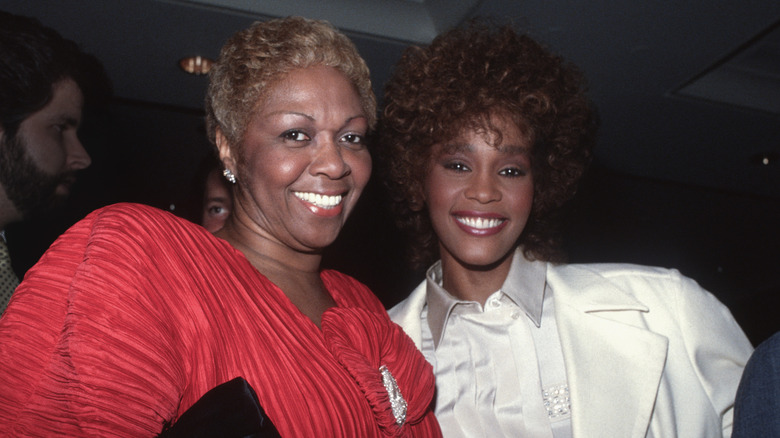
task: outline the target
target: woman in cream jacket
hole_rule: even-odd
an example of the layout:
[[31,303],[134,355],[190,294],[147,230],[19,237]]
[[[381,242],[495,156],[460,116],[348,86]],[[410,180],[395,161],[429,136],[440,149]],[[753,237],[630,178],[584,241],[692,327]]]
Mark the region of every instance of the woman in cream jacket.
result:
[[727,309],[712,295],[676,271],[630,265],[563,265],[554,224],[562,205],[572,197],[591,157],[595,126],[592,110],[584,94],[583,79],[575,68],[534,41],[507,26],[497,29],[478,23],[442,34],[429,47],[408,49],[386,88],[382,141],[398,223],[413,236],[415,263],[429,268],[425,282],[390,312],[434,366],[437,382],[435,411],[445,437],[478,436],[652,438],[730,436],[733,403],[739,378],[753,348]]

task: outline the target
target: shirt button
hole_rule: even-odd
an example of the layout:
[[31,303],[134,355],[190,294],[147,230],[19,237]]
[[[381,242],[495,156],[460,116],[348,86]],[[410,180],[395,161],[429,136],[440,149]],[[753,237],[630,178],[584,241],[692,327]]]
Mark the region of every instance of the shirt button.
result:
[[494,299],[490,301],[490,305],[496,308],[501,306],[500,301],[496,299]]
[[517,319],[520,317],[520,312],[516,310],[511,313],[511,318],[516,320]]

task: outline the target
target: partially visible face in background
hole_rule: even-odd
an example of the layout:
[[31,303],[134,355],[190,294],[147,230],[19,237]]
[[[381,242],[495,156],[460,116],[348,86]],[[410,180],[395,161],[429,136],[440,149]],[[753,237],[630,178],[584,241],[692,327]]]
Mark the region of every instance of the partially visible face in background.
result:
[[202,226],[212,233],[219,231],[224,225],[231,213],[233,208],[233,202],[230,187],[219,170],[215,169],[208,173],[205,185],[201,223]]

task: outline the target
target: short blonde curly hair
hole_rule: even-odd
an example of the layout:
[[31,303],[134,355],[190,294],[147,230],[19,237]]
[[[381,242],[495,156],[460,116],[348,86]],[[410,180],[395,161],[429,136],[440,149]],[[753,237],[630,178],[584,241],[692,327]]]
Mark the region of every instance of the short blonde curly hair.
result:
[[231,146],[239,144],[243,137],[249,120],[264,97],[270,85],[292,70],[317,65],[332,67],[344,74],[355,87],[359,94],[362,108],[372,129],[376,122],[376,100],[372,88],[368,67],[350,40],[326,21],[308,19],[301,17],[288,17],[253,23],[249,28],[235,33],[224,45],[216,62],[209,74],[210,80],[205,103],[207,131],[210,141],[215,144],[216,130],[221,130]]

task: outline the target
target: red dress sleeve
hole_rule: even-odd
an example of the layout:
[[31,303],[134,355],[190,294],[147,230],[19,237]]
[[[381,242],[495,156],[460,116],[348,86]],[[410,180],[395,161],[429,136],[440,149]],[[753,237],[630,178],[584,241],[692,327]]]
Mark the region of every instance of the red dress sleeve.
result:
[[137,261],[146,259],[142,250],[113,226],[103,230],[99,227],[100,209],[75,225],[56,241],[27,275],[15,293],[0,324],[0,436],[153,436],[160,432],[165,421],[174,417],[178,408],[176,381],[183,371],[172,366],[178,361],[169,360],[175,349],[162,334],[165,329],[153,306],[146,306],[135,291],[154,279],[146,278],[136,267]]
[[391,321],[380,301],[367,287],[348,276],[334,271],[326,271],[323,276],[329,289],[335,296],[340,305],[348,303],[352,306],[331,308],[323,314],[322,329],[325,342],[332,354],[349,373],[370,404],[376,421],[383,435],[389,437],[441,437],[441,431],[433,413],[432,405],[435,388],[433,369],[400,326]]

